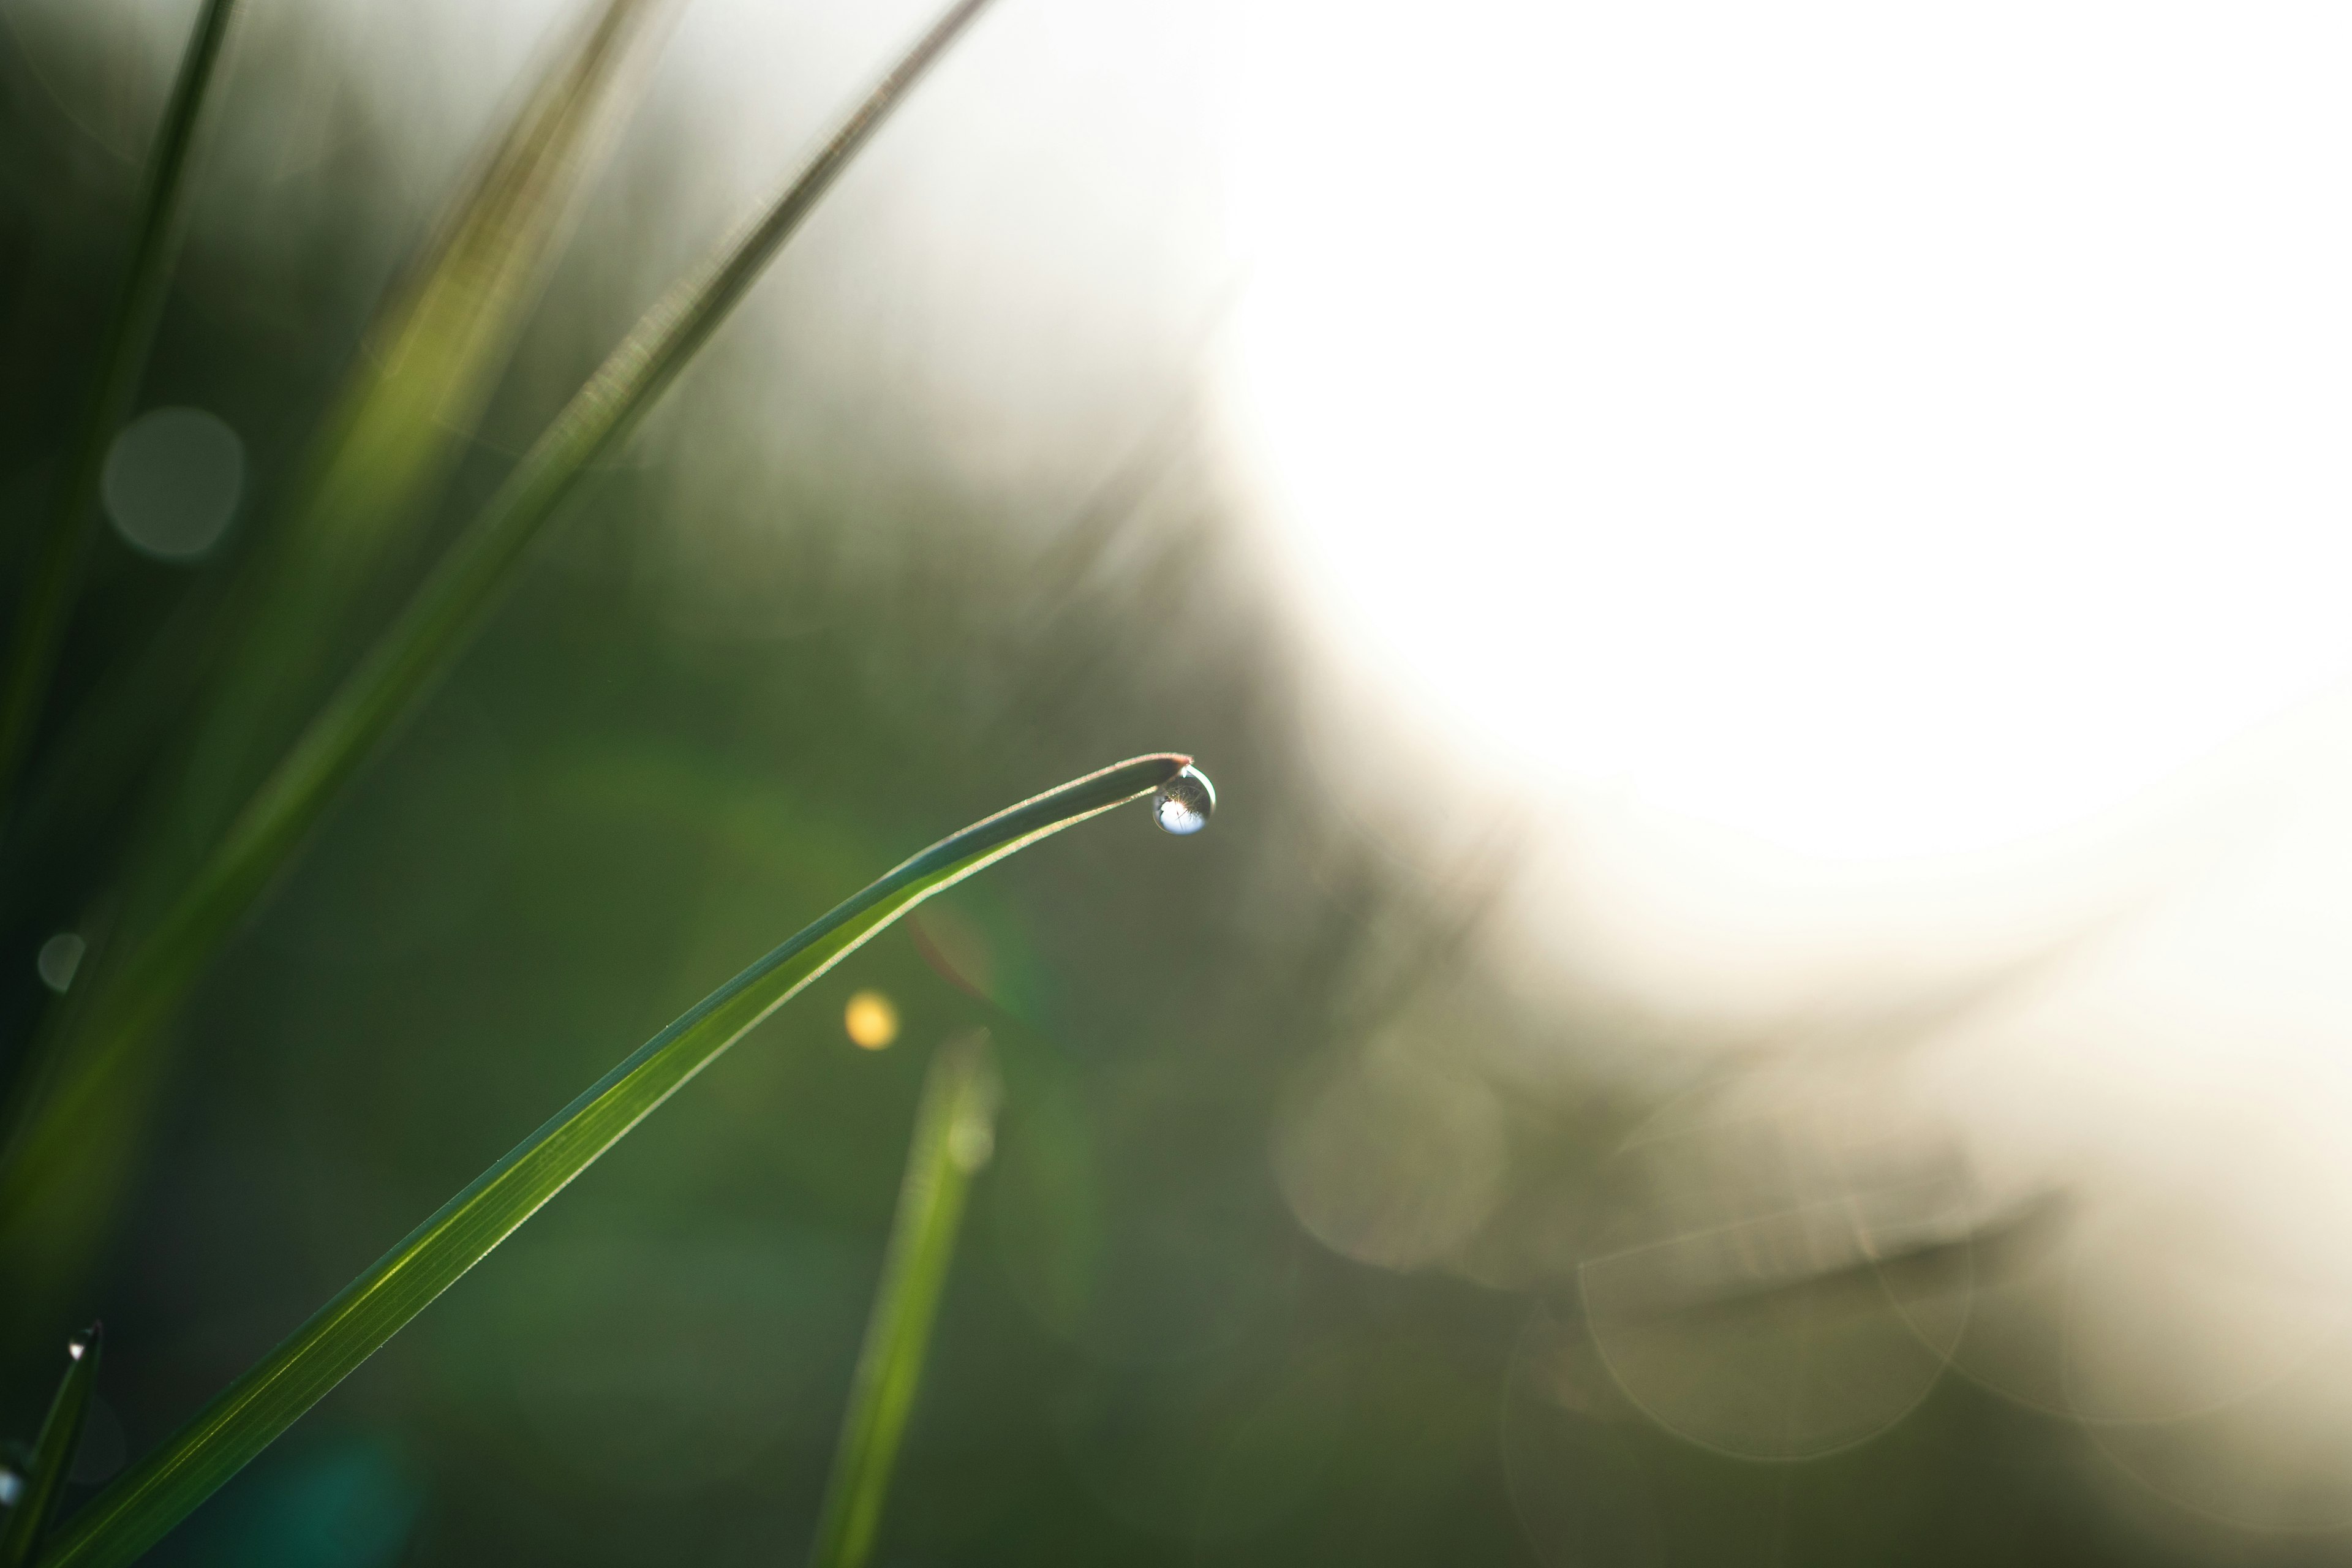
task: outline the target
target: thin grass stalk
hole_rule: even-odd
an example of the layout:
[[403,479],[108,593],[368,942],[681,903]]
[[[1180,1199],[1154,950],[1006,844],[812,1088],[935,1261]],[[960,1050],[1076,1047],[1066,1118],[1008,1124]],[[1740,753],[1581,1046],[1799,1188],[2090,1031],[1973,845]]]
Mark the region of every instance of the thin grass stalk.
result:
[[61,500],[35,551],[0,683],[0,818],[5,818],[40,721],[78,591],[107,452],[138,391],[162,312],[176,246],[196,127],[234,16],[236,0],[205,0],[185,50],[144,171],[130,261],[100,347],[98,381],[65,478]]
[[381,741],[449,668],[560,502],[674,380],[888,114],[985,6],[987,0],[958,0],[833,133],[774,205],[701,270],[675,287],[645,316],[545,432],[238,816],[192,883],[111,980],[57,1100],[0,1172],[0,1235],[14,1223],[48,1165],[70,1147],[76,1120],[128,1055],[170,1017],[189,987]]
[[872,1552],[895,1462],[917,1393],[942,1290],[950,1270],[970,1183],[992,1153],[995,1117],[1003,1095],[985,1029],[943,1045],[928,1070],[877,1294],[869,1317],[810,1559],[811,1568],[861,1568]]
[[[87,909],[75,931],[85,941],[84,952],[62,994],[48,998],[0,1099],[0,1155],[21,1145],[32,1130],[32,1119],[47,1100],[65,1060],[65,1045],[78,1035],[90,1009],[96,992],[89,977],[98,972],[115,936],[116,908],[111,899],[100,899]],[[26,1270],[26,1279],[33,1274],[23,1258],[9,1258],[12,1270]]]
[[348,655],[353,612],[373,583],[408,565],[441,489],[494,389],[579,206],[578,198],[635,103],[677,0],[598,0],[543,70],[373,324],[370,345],[309,452],[290,503],[239,575],[234,612],[218,626],[228,647],[169,812],[208,842],[256,783],[256,764],[267,763],[325,689],[319,676]]
[[72,868],[88,862],[104,828],[130,802],[143,767],[154,758],[159,742],[197,700],[207,645],[217,631],[224,601],[222,579],[207,574],[192,583],[144,644],[109,670],[53,732],[20,781],[13,810],[0,828],[0,925],[25,918],[58,886]]
[[[283,505],[230,584],[217,572],[196,583],[163,626],[78,708],[27,780],[0,849],[0,913],[43,880],[37,872],[82,851],[184,713],[200,713],[195,755],[180,773],[235,804],[239,770],[275,718],[316,692],[314,670],[331,669],[355,597],[420,537],[440,489],[499,378],[589,182],[630,109],[668,20],[683,0],[597,0],[538,78],[376,313],[365,353],[333,399]],[[182,835],[209,816],[184,786],[169,801],[170,817]]]
[[132,1562],[657,1106],[790,998],[917,904],[1030,844],[1154,791],[1190,763],[1183,756],[1158,753],[1113,765],[997,813],[904,862],[761,958],[649,1040],[425,1222],[156,1450],[137,1462],[71,1520],[38,1559],[39,1568],[119,1568]]
[[[623,118],[677,0],[598,0],[526,96],[372,326],[373,351],[352,374],[310,449],[289,506],[226,593],[201,584],[124,678],[108,680],[58,739],[16,813],[0,865],[20,871],[27,859],[70,854],[74,831],[118,802],[147,756],[148,739],[192,700],[200,704],[193,745],[130,855],[121,959],[136,959],[194,869],[176,847],[191,838],[209,847],[225,825],[257,738],[310,689],[312,670],[331,668],[336,637],[368,579],[392,563],[418,528],[504,366],[584,183]],[[11,1169],[53,1080],[75,1083],[59,1059],[104,1026],[123,976],[113,961],[91,965],[86,986],[101,999],[89,1018],[52,1019],[0,1098],[0,1173]],[[0,1183],[0,1215],[16,1206]],[[100,1145],[79,1138],[75,1142],[91,1159]]]
[[[87,1043],[108,1026],[127,963],[136,962],[202,863],[180,846],[213,847],[252,778],[256,744],[317,694],[313,672],[333,668],[335,647],[367,582],[402,559],[503,368],[585,182],[624,116],[676,0],[596,0],[515,110],[371,327],[372,352],[349,377],[307,456],[289,503],[225,594],[201,586],[124,679],[109,680],[59,739],[20,806],[0,865],[70,853],[72,829],[119,799],[148,755],[144,743],[193,700],[200,718],[129,853],[120,949],[87,980],[99,1000],[85,1017],[44,1029],[26,1062],[0,1095],[0,1177],[13,1168],[53,1083],[94,1089],[122,1055],[100,1051],[106,1072],[82,1084]],[[82,1139],[79,1121],[67,1131],[85,1166],[116,1145]],[[14,1214],[22,1196],[0,1180],[0,1216]],[[58,1194],[80,1201],[90,1189],[67,1176]]]
[[71,1468],[96,1382],[102,1344],[102,1325],[94,1323],[68,1345],[68,1363],[39,1431],[25,1474],[23,1491],[0,1525],[0,1568],[23,1568],[46,1532]]

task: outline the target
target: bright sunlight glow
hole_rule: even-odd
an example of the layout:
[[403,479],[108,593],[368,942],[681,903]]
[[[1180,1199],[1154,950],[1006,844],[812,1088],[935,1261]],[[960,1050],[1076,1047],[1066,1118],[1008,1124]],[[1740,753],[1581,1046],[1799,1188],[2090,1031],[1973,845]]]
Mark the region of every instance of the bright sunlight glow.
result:
[[2352,98],[2341,89],[2352,16],[2326,7],[1741,5],[1322,7],[1290,0],[1247,9],[1226,135],[1250,290],[1235,331],[1234,387],[1307,577],[1339,632],[1434,715],[1552,779],[1590,783],[1808,855],[1882,859],[1968,850],[2055,830],[2123,800],[2352,668]]

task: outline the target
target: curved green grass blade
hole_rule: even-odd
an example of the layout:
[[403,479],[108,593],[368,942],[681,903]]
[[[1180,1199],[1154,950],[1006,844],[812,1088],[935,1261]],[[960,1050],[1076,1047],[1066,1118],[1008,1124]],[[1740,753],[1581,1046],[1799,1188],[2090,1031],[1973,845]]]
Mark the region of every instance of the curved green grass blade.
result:
[[876,1302],[869,1316],[810,1561],[813,1568],[860,1568],[871,1553],[897,1454],[919,1385],[937,1309],[951,1261],[969,1184],[992,1153],[995,1115],[1003,1094],[985,1029],[943,1045],[928,1071]]
[[95,1323],[68,1344],[69,1364],[45,1418],[25,1475],[24,1490],[0,1524],[0,1568],[19,1568],[29,1560],[46,1531],[72,1466],[96,1380],[102,1344],[102,1325]]
[[778,249],[895,107],[987,4],[987,0],[957,0],[836,130],[775,204],[703,270],[677,286],[645,316],[551,426],[240,813],[190,885],[109,978],[54,1100],[0,1173],[0,1234],[13,1226],[52,1167],[71,1153],[79,1122],[127,1056],[169,1017],[220,943],[249,910],[380,741],[453,663],[541,528],[593,462],[623,437],[752,286]]
[[792,996],[917,903],[1035,841],[1152,791],[1189,763],[1184,756],[1159,754],[1131,759],[1012,806],[921,852],[840,905],[723,985],[631,1055],[412,1233],[158,1449],[132,1467],[72,1519],[39,1560],[40,1568],[118,1568],[133,1561],[667,1097]]
[[5,813],[40,717],[75,598],[107,451],[142,379],[167,290],[194,131],[235,13],[235,0],[205,0],[185,49],[145,171],[131,258],[100,353],[98,384],[65,479],[62,500],[36,551],[0,681],[0,814]]

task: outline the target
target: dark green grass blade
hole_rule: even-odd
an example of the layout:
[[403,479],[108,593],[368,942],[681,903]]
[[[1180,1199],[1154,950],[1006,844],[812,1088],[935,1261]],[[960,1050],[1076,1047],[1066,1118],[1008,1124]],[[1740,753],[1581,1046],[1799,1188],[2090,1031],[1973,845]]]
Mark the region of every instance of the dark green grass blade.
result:
[[374,583],[412,565],[436,499],[507,363],[585,186],[636,100],[676,0],[598,0],[538,77],[371,326],[369,347],[312,444],[286,510],[239,574],[232,613],[215,627],[227,649],[172,814],[201,834],[216,833],[327,685],[319,673],[343,668],[358,611]]
[[[581,187],[625,110],[675,0],[599,0],[487,150],[475,174],[379,312],[371,332],[374,350],[350,377],[309,455],[289,510],[226,594],[202,584],[122,678],[108,679],[59,737],[19,802],[0,860],[11,879],[0,904],[37,885],[21,873],[71,857],[121,799],[174,715],[200,700],[208,674],[223,677],[202,700],[194,751],[133,865],[124,912],[127,959],[137,960],[191,867],[161,847],[194,833],[208,844],[224,826],[244,761],[275,713],[318,692],[310,672],[330,667],[339,628],[367,583],[414,533],[504,364]],[[110,963],[88,978],[100,1002],[74,1027],[50,1030],[0,1099],[0,1171],[13,1166],[47,1082],[81,1083],[56,1056],[79,1049],[109,1023],[125,976]],[[0,1215],[13,1214],[16,1203],[0,1190]],[[213,647],[229,646],[223,670]]]
[[56,737],[21,795],[0,852],[0,906],[20,901],[42,885],[36,874],[88,854],[165,738],[187,733],[159,802],[127,856],[120,951],[86,974],[96,1005],[50,1020],[0,1097],[0,1173],[14,1171],[54,1085],[78,1107],[70,1121],[46,1131],[47,1199],[26,1211],[27,1187],[0,1180],[0,1215],[28,1215],[0,1269],[27,1269],[27,1252],[48,1263],[38,1277],[51,1289],[70,1281],[78,1237],[93,1237],[155,1093],[152,1035],[102,1036],[118,1001],[122,961],[137,961],[269,758],[339,667],[372,581],[409,563],[449,469],[501,373],[583,189],[627,111],[678,0],[593,0],[488,144],[440,223],[377,311],[365,354],[333,400],[282,508],[229,582],[202,582],[129,668],[104,681]]
[[[142,769],[190,711],[204,719],[189,777],[206,781],[214,812],[234,806],[240,769],[278,714],[300,711],[353,621],[352,603],[386,567],[404,561],[509,354],[583,189],[632,105],[677,0],[597,0],[478,160],[477,168],[377,310],[367,335],[370,347],[331,403],[285,504],[240,568],[233,595],[217,574],[198,581],[164,626],[76,710],[26,781],[0,848],[0,909],[12,908],[53,868],[89,851],[94,834],[125,801]],[[184,790],[171,801],[172,819],[184,832],[208,820],[205,805]],[[168,884],[170,867],[141,868]]]
[[0,923],[26,917],[91,852],[102,826],[127,804],[142,766],[152,758],[157,742],[194,703],[205,642],[220,608],[219,580],[200,577],[135,653],[120,658],[40,750],[37,764],[26,771],[6,822],[0,825]]
[[60,504],[37,545],[0,681],[0,816],[5,815],[37,726],[75,598],[107,449],[137,392],[165,298],[195,128],[234,15],[235,0],[204,0],[145,169],[130,261],[100,353],[97,386],[65,479]]
[[897,1454],[919,1385],[937,1308],[951,1261],[970,1182],[991,1155],[1001,1087],[984,1029],[942,1046],[928,1071],[878,1290],[866,1327],[810,1561],[813,1568],[861,1568],[872,1551]]
[[1184,757],[1161,753],[1127,761],[1010,807],[921,852],[824,916],[725,984],[631,1055],[404,1239],[154,1452],[142,1459],[73,1518],[38,1561],[42,1568],[116,1568],[138,1557],[662,1101],[802,988],[920,901],[1040,838],[1152,791],[1188,763]]
[[45,1176],[73,1148],[79,1121],[130,1053],[153,1034],[375,746],[448,668],[551,515],[589,467],[672,382],[885,118],[985,5],[987,0],[958,0],[845,120],[772,207],[701,272],[678,285],[653,308],[564,409],[239,815],[188,889],[108,981],[58,1094],[0,1175],[0,1234],[14,1225]]
[[69,1363],[39,1432],[26,1474],[23,1492],[0,1526],[0,1568],[22,1568],[40,1542],[71,1468],[96,1379],[102,1343],[102,1326],[95,1323],[68,1345]]

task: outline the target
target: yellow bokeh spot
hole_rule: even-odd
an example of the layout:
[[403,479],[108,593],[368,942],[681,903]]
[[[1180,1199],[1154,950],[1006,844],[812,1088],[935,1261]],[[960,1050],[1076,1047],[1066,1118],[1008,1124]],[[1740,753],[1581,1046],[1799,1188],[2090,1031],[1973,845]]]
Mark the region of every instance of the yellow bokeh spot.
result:
[[861,1048],[880,1050],[893,1042],[899,1033],[899,1018],[895,1005],[887,995],[877,991],[865,990],[852,995],[845,1007],[845,1026],[851,1040]]

